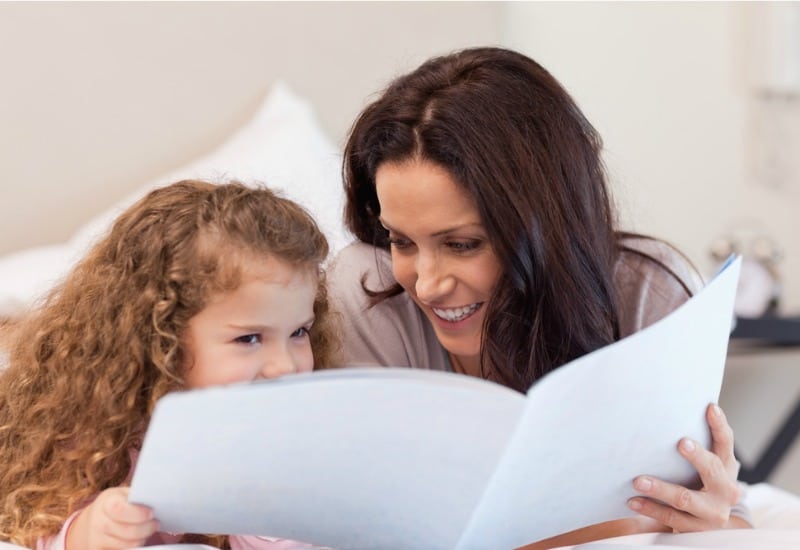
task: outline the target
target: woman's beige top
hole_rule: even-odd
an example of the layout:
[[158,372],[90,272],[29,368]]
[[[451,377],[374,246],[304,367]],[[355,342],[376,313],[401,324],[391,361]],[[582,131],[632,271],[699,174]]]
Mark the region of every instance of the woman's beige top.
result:
[[[341,251],[332,264],[328,274],[328,279],[332,304],[342,317],[341,323],[345,363],[349,366],[400,366],[439,370],[451,370],[444,351],[437,339],[432,326],[406,293],[390,298],[370,308],[368,297],[362,289],[361,278],[366,273],[366,287],[372,290],[383,290],[394,284],[389,253],[357,241]],[[635,254],[626,252],[622,254],[615,268],[615,274],[621,307],[620,327],[622,336],[626,336],[657,321],[686,301],[690,297],[676,278],[652,261]],[[663,242],[647,239],[628,239],[625,244],[658,259],[679,276],[693,293],[703,285],[697,274],[679,253]]]

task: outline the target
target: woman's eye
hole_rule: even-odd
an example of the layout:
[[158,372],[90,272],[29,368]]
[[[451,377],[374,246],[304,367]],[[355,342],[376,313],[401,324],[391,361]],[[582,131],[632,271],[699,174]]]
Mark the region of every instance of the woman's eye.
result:
[[303,338],[309,335],[310,331],[310,327],[301,327],[292,333],[291,336],[293,338]]
[[451,241],[447,242],[447,246],[451,249],[457,252],[467,252],[472,251],[478,249],[481,245],[481,241],[475,240],[471,240],[467,241]]
[[251,345],[260,343],[261,339],[260,335],[256,334],[247,334],[249,335],[244,335],[236,338],[235,341],[239,343],[247,344]]
[[412,244],[410,240],[397,237],[390,236],[388,237],[388,241],[392,247],[399,249],[407,248]]

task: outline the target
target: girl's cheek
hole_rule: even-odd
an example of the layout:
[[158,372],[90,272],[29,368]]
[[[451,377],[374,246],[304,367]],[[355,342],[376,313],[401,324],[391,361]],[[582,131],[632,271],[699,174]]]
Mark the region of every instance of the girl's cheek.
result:
[[310,346],[307,348],[306,357],[304,363],[298,370],[298,372],[309,372],[313,370],[314,360],[313,352]]

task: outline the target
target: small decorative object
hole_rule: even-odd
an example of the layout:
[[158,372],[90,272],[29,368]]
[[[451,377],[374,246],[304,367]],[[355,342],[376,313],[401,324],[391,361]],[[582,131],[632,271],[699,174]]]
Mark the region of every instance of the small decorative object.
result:
[[773,239],[764,233],[738,230],[713,240],[710,249],[711,255],[717,264],[721,264],[732,254],[741,254],[743,258],[734,311],[737,317],[748,318],[755,318],[777,313],[781,294],[781,280],[778,268],[778,264],[782,256],[779,246]]

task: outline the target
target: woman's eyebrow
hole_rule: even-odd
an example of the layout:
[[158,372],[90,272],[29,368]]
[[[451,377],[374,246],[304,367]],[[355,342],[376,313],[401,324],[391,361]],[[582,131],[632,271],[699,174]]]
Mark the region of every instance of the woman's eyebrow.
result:
[[476,222],[470,222],[468,223],[460,224],[443,229],[434,233],[433,236],[439,236],[451,233],[459,230],[475,228],[483,229],[483,224]]
[[[483,229],[483,225],[478,222],[468,222],[461,224],[457,224],[440,230],[432,234],[432,236],[439,236],[454,232],[462,229],[475,227],[476,228]],[[378,217],[379,221],[386,229],[395,233],[403,235],[403,232],[395,229],[389,224],[385,222],[384,218]]]

